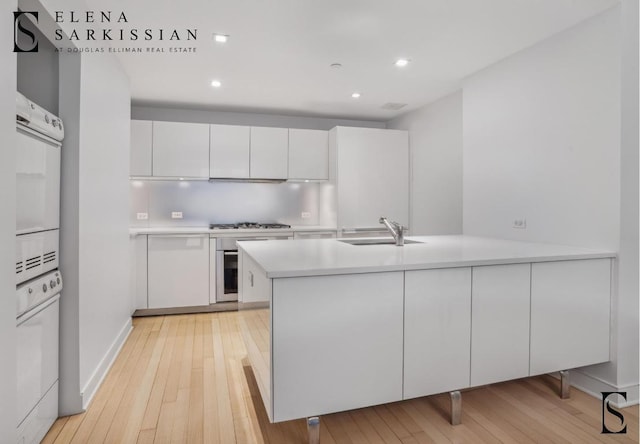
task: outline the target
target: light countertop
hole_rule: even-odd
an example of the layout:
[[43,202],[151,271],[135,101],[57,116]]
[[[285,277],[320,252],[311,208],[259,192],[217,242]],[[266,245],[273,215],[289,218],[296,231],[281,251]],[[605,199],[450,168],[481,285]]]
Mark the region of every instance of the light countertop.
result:
[[297,232],[336,231],[336,227],[320,226],[292,226],[291,228],[277,229],[210,229],[207,227],[140,227],[130,228],[130,235],[134,236],[141,235],[187,235],[208,234],[212,237],[232,237],[241,236],[244,234],[256,234],[254,233],[266,234],[270,233],[277,234]]
[[268,278],[276,278],[410,270],[490,265],[617,257],[614,251],[582,248],[551,244],[512,241],[488,238],[458,235],[456,236],[411,236],[406,238],[423,242],[399,247],[392,245],[376,245],[356,246],[344,243],[336,239],[321,239],[251,242],[238,242],[239,247],[255,260],[260,267],[265,271]]

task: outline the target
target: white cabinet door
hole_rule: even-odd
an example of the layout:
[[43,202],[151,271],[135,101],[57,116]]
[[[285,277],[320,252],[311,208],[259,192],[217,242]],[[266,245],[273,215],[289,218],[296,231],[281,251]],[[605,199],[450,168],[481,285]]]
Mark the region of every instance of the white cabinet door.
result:
[[529,375],[529,327],[530,305],[530,272],[531,264],[520,264],[478,267],[473,267],[472,290],[472,306],[471,373],[471,385],[475,386],[525,377]]
[[147,262],[148,247],[147,242],[147,235],[139,235],[134,237],[130,238],[131,248],[131,262],[132,266],[131,275],[132,285],[131,283],[133,297],[132,302],[134,311],[138,309],[144,309],[148,308],[147,293],[147,284],[148,280],[147,271],[148,271]]
[[327,180],[329,176],[329,170],[328,165],[329,159],[328,132],[320,130],[296,129],[289,129],[289,148],[288,179],[294,179]]
[[250,127],[246,126],[222,125],[211,125],[210,130],[210,177],[215,178],[249,178],[250,150]]
[[239,250],[238,301],[241,304],[268,303],[271,297],[272,285],[272,281],[266,277],[265,272],[246,254],[241,250]]
[[534,375],[584,366],[609,361],[611,259],[594,259],[590,260],[564,261],[532,264],[531,297],[531,351],[530,374]]
[[209,124],[173,122],[162,122],[154,121],[153,126],[153,175],[163,177],[176,177],[209,178]]
[[130,176],[152,176],[152,140],[153,122],[149,121],[131,120],[130,161]]
[[210,238],[209,241],[209,304],[213,304],[217,302],[216,300],[217,294],[217,265],[216,238]]
[[162,308],[192,306],[201,306],[209,304],[209,236],[196,235],[178,236],[164,236],[148,235],[148,294],[149,308]]
[[407,131],[363,128],[338,127],[330,131],[336,131],[335,137],[337,164],[338,228],[376,227],[381,216],[408,226],[409,220],[409,158],[408,135]]
[[471,268],[454,268],[429,270],[409,271],[405,273],[404,344],[404,399],[407,399],[469,387],[470,333],[471,307]]
[[25,418],[58,379],[59,369],[59,297],[55,296],[17,319],[16,338],[16,354],[14,367],[17,371],[17,397],[15,405],[17,412],[17,424],[21,423]]
[[288,149],[288,128],[251,127],[250,160],[250,174],[251,178],[262,179],[287,179]]
[[275,422],[397,401],[402,398],[403,272],[398,272],[376,273],[279,279],[273,279],[272,316],[272,356],[273,418]]

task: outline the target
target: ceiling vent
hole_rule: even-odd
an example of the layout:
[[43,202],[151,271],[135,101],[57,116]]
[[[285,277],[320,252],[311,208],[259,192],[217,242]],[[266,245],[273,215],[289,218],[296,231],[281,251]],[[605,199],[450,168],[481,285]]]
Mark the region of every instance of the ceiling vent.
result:
[[406,106],[408,104],[404,103],[400,103],[390,102],[385,104],[380,108],[384,109],[389,110],[398,110]]

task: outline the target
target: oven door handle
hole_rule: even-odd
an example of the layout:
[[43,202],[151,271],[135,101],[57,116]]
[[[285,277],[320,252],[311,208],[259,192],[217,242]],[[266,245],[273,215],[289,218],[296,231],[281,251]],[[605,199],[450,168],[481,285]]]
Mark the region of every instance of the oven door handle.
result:
[[238,252],[236,251],[224,251],[224,256],[237,256],[238,254]]

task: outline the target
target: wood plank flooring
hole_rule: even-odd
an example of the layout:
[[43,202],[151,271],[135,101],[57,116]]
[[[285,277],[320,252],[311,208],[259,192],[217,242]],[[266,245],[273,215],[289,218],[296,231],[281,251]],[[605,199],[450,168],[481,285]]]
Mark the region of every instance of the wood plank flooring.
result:
[[[214,443],[282,444],[307,442],[305,420],[272,424],[268,421],[238,328],[237,312],[165,316],[134,319],[134,329],[86,413],[58,419],[44,439],[44,443]],[[638,405],[623,410],[628,428],[627,435],[601,435],[601,401],[573,388],[570,400],[562,400],[557,395],[557,380],[544,376],[503,383],[463,392],[463,424],[453,427],[448,422],[448,395],[439,395],[324,416],[321,420],[321,444],[391,443],[396,444],[451,443],[638,443]],[[611,428],[619,426],[612,421]]]

